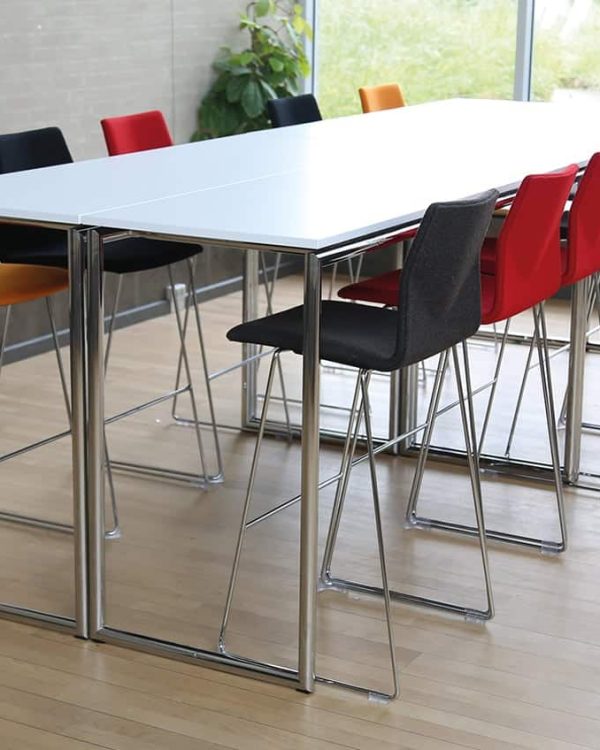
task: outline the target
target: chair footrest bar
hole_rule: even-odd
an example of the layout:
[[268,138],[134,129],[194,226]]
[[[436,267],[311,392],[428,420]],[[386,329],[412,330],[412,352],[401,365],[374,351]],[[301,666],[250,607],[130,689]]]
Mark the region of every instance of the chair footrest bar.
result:
[[[552,541],[516,534],[486,529],[486,539],[495,541],[540,550],[547,554],[557,554],[565,550],[563,542]],[[435,529],[474,537],[478,535],[477,527],[418,516],[408,521],[407,526],[423,529]]]
[[[390,590],[390,596],[393,601],[398,601],[418,606],[422,606],[457,614],[471,621],[485,621],[491,619],[492,613],[488,610],[479,610],[475,608],[462,606],[426,597]],[[345,579],[332,577],[324,581],[322,590],[329,589],[342,592],[349,591],[372,596],[382,597],[384,593],[381,587],[373,586]]]
[[[184,417],[176,414],[171,416],[176,425],[188,428],[193,427],[197,424],[202,427],[212,427],[212,423],[205,420],[199,420],[196,424],[196,421],[189,417]],[[227,430],[239,433],[242,428],[238,425],[231,425],[217,422],[216,427],[220,430]]]
[[217,484],[223,482],[223,475],[220,474],[207,476],[183,471],[128,462],[111,460],[110,464],[112,469],[120,472],[165,479],[195,486],[203,487],[209,484]]
[[187,385],[164,394],[141,404],[135,406],[111,416],[105,419],[105,424],[110,424],[119,420],[125,418],[143,410],[147,409],[174,398],[179,395],[190,390],[190,386]]
[[67,437],[71,434],[71,430],[69,429],[40,440],[18,449],[11,451],[0,456],[0,463],[12,459],[36,449],[46,446],[63,438]]

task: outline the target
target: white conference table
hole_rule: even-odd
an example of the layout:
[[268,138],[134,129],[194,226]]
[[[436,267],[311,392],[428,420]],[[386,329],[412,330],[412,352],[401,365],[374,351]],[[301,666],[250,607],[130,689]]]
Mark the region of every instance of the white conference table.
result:
[[[430,202],[469,196],[494,186],[504,196],[513,194],[526,173],[552,171],[575,161],[582,167],[600,146],[597,111],[577,114],[572,105],[476,100],[449,100],[390,111],[326,121],[152,151],[0,176],[0,220],[64,227],[70,238],[70,298],[76,581],[76,618],[71,624],[55,617],[53,624],[73,628],[77,634],[282,681],[309,692],[315,687],[318,553],[319,420],[319,329],[322,271],[328,264],[371,248],[406,227],[419,221]],[[103,237],[98,229],[210,244],[222,248],[295,253],[304,257],[305,349],[303,359],[302,443],[298,665],[293,670],[121,632],[106,625],[104,608],[103,529],[103,312],[102,267]],[[584,294],[580,289],[575,294],[572,358],[571,388],[582,390],[582,349],[585,345]],[[577,470],[577,429],[567,438],[567,474]],[[581,423],[581,402],[571,398],[570,425]]]

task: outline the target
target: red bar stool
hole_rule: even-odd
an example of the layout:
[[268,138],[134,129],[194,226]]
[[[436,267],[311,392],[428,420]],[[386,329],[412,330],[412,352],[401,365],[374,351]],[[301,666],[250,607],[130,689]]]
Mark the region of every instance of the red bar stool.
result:
[[[562,483],[543,303],[558,291],[562,282],[562,257],[560,245],[560,222],[578,167],[573,165],[554,173],[527,176],[523,181],[497,239],[487,240],[482,251],[482,324],[490,324],[507,320],[499,354],[479,444],[480,450],[488,423],[508,332],[508,322],[512,316],[531,308],[534,312],[535,335],[539,359],[560,529],[560,541],[552,541],[500,531],[486,530],[489,538],[555,553],[564,551],[567,542]],[[345,287],[338,293],[346,299],[370,301],[385,305],[395,305],[393,291],[397,296],[402,271],[398,270]],[[416,472],[407,509],[407,520],[411,525],[429,528],[439,528],[465,534],[476,533],[472,527],[417,516],[417,504],[423,471]],[[429,446],[424,440],[419,457],[419,467],[426,458]]]
[[[593,284],[589,290],[588,317],[591,315],[595,302],[600,305],[598,282],[598,274],[600,267],[600,152],[592,156],[573,196],[571,207],[563,216],[561,227],[563,241],[561,245],[562,261],[561,287],[570,286],[584,279],[593,277]],[[533,339],[526,362],[525,369],[506,447],[506,455],[509,455],[529,373],[532,368]],[[495,256],[488,250],[487,267],[493,269],[495,264]],[[564,421],[568,393],[565,393],[559,424]],[[568,344],[559,351],[568,351]]]

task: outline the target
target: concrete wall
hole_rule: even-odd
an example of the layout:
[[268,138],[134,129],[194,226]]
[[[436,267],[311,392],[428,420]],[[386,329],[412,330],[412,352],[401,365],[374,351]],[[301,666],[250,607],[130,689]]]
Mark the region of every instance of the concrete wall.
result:
[[242,0],[0,0],[0,133],[55,124],[62,128],[76,160],[106,155],[98,121],[103,117],[154,108],[163,109],[177,142],[187,141],[194,127],[195,110],[212,77],[211,63],[222,44],[238,44],[237,15],[246,3]]

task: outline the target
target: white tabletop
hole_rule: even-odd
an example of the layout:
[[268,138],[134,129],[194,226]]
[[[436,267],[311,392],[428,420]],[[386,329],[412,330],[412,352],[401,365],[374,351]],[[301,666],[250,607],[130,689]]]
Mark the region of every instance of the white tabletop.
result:
[[197,238],[316,250],[405,224],[420,217],[432,201],[462,198],[493,187],[505,192],[515,188],[526,174],[553,170],[574,162],[584,165],[594,151],[600,151],[600,110],[586,108],[579,114],[573,105],[477,100],[449,100],[383,112],[337,119],[170,148],[9,175],[0,176],[0,216],[144,231]]

